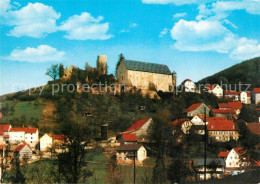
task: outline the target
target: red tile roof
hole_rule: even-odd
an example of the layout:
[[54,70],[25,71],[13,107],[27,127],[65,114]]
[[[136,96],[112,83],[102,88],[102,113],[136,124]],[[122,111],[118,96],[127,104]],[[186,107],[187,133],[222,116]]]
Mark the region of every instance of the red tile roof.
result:
[[218,107],[221,108],[225,108],[229,109],[230,107],[228,103],[218,103]]
[[225,93],[223,94],[228,95],[239,95],[241,93],[239,92],[234,91],[230,90],[228,90],[223,92]]
[[219,152],[218,157],[227,157],[229,153],[228,151],[226,152]]
[[53,139],[64,139],[68,137],[64,135],[53,135]]
[[11,127],[10,132],[19,132],[32,133],[36,133],[38,129],[39,128],[31,128],[24,127],[20,128],[12,128]]
[[188,118],[185,118],[181,119],[177,119],[173,121],[170,125],[173,126],[181,126],[185,121],[189,121],[189,119]]
[[195,103],[197,104],[192,104],[190,107],[185,110],[185,112],[188,112],[196,110],[196,109],[202,105],[202,103]]
[[236,114],[234,110],[235,109],[212,109],[213,113],[224,114]]
[[260,111],[260,108],[257,108],[256,111]]
[[207,129],[210,131],[235,131],[233,130],[237,131],[238,129],[238,128],[234,122],[230,120],[210,120],[208,124],[207,125]]
[[124,141],[129,142],[137,141],[137,138],[135,134],[133,133],[122,133],[122,137]]
[[248,97],[252,96],[251,95],[251,92],[246,92]]
[[243,107],[241,102],[228,102],[229,107],[233,109],[242,109],[242,107]]
[[253,165],[255,167],[260,167],[260,161],[255,161]]
[[225,117],[207,117],[206,121],[207,119],[207,121],[218,120],[227,120],[227,118]]
[[11,125],[9,124],[1,124],[0,127],[0,135],[3,135],[4,132],[8,132],[9,129]]
[[3,145],[0,145],[0,150],[3,150]]
[[21,144],[23,145],[18,145],[14,151],[12,152],[19,152],[27,145],[25,144]]
[[208,85],[205,87],[209,90],[213,90],[217,85]]
[[141,129],[147,122],[151,120],[151,118],[146,119],[140,120],[137,121],[129,127],[126,131],[135,131]]
[[183,85],[188,81],[193,81],[191,79],[187,79],[185,80],[180,84]]
[[236,148],[232,148],[235,149],[233,150],[237,152],[236,153],[240,156],[245,154],[247,152],[242,149],[243,148],[238,147]]
[[252,90],[256,93],[260,93],[260,88],[255,88]]

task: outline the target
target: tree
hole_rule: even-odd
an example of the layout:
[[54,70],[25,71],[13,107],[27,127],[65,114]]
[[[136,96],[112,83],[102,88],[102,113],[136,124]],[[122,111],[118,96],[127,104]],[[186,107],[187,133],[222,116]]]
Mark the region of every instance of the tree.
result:
[[47,69],[46,75],[50,76],[53,80],[56,80],[57,77],[59,72],[58,69],[58,64],[54,65],[55,64],[51,65],[51,67]]
[[123,179],[122,174],[119,168],[118,168],[115,156],[111,157],[113,158],[110,158],[109,162],[108,171],[109,182],[112,184],[119,184],[123,183]]
[[19,157],[17,156],[15,156],[14,159],[15,177],[14,175],[13,179],[13,183],[17,183],[21,184],[25,183],[26,180],[21,170],[20,165]]
[[120,64],[124,59],[125,61],[124,55],[122,53],[119,55],[119,59],[116,65],[115,75],[117,79],[117,70]]
[[[59,78],[61,79],[64,75],[64,68],[62,62],[59,66]],[[55,80],[55,79],[54,78],[54,80]]]
[[66,141],[62,146],[63,153],[62,151],[62,153],[58,155],[58,170],[61,182],[64,181],[67,183],[74,183],[85,182],[85,179],[91,175],[91,172],[87,169],[85,159],[86,153],[87,153],[85,148],[89,142],[90,141],[90,137],[86,135],[90,135],[90,132],[86,132],[86,127],[83,127],[85,126],[74,123],[70,123],[65,126],[63,132],[67,133],[68,137]]

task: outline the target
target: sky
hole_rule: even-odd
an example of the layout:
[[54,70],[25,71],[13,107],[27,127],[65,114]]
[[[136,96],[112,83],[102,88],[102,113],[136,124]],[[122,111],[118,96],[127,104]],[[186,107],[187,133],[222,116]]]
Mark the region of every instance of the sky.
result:
[[168,65],[171,71],[177,72],[177,84],[188,78],[197,81],[240,62],[260,55],[260,0],[225,0],[221,1],[211,0],[36,0],[0,0],[0,95],[45,84],[51,79],[45,75],[47,69],[50,65],[62,63],[66,66],[74,65],[82,69],[87,61],[92,66],[96,66],[97,55],[108,55],[108,73],[115,73],[115,68],[120,53],[123,53],[126,59],[164,64]]

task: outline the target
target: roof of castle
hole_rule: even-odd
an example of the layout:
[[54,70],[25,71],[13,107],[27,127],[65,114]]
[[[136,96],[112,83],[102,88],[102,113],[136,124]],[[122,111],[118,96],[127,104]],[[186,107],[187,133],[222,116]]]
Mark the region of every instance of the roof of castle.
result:
[[129,60],[123,60],[123,61],[125,65],[128,70],[141,71],[145,72],[154,73],[165,74],[170,75],[172,74],[170,70],[167,65],[162,64],[150,63],[137,61]]

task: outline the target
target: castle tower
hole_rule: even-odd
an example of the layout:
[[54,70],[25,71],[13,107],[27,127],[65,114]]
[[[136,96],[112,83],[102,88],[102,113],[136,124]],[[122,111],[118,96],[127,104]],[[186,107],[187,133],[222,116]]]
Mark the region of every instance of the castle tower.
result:
[[107,56],[105,55],[98,55],[97,60],[97,70],[99,75],[103,75],[107,74]]
[[176,88],[177,76],[176,72],[174,70],[172,73],[172,83],[174,87],[175,88]]

